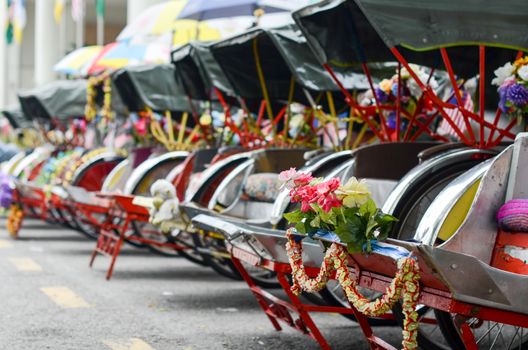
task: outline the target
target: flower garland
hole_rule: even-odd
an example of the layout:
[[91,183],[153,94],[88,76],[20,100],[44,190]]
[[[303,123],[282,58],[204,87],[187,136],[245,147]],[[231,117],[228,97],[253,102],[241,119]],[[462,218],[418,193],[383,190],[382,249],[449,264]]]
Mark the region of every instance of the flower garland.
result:
[[12,204],[9,211],[6,224],[6,228],[8,232],[12,238],[18,238],[18,233],[21,227],[22,222],[24,218],[24,212],[21,207],[17,204]]
[[502,112],[514,118],[517,118],[521,123],[528,115],[528,56],[518,59],[512,63],[508,62],[504,66],[500,67],[494,71],[496,77],[492,80],[492,84],[498,86],[499,100],[499,107]]
[[104,95],[103,104],[101,112],[101,116],[106,120],[113,120],[113,115],[111,101],[111,95],[112,91],[111,84],[111,79],[110,74],[105,73],[98,76],[89,78],[87,86],[87,103],[85,107],[85,117],[88,122],[95,120],[97,113],[97,105],[96,101],[97,93],[97,87],[103,84],[103,91]]
[[59,185],[62,181],[68,169],[71,165],[76,163],[82,156],[82,150],[76,149],[67,157],[62,158],[58,163],[55,170],[51,175],[51,185]]
[[404,350],[417,349],[418,314],[416,310],[419,294],[419,268],[417,263],[411,256],[398,260],[398,272],[382,297],[372,301],[366,298],[358,291],[357,284],[351,277],[347,266],[348,258],[348,251],[342,246],[334,243],[327,251],[318,274],[315,278],[310,278],[306,273],[302,258],[302,244],[296,242],[290,228],[287,233],[288,242],[286,248],[292,270],[293,284],[291,291],[297,296],[303,291],[312,293],[320,291],[325,287],[333,271],[337,280],[342,287],[349,302],[361,313],[370,317],[379,317],[389,312],[395,303],[402,297],[404,302],[402,306],[404,316],[402,345]]
[[91,151],[87,153],[77,160],[68,170],[65,174],[63,184],[71,184],[74,175],[76,170],[81,166],[89,161],[95,157],[109,150],[105,147],[102,148],[99,148]]

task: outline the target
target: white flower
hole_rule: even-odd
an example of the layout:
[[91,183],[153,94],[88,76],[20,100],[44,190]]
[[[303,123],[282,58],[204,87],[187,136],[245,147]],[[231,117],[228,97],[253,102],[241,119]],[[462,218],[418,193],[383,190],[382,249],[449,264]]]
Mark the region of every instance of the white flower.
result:
[[504,83],[505,80],[512,77],[514,70],[515,67],[509,62],[503,66],[498,68],[494,71],[496,78],[493,79],[492,82],[493,85],[500,86]]
[[407,82],[407,86],[409,89],[410,94],[417,99],[419,99],[420,98],[422,94],[422,90],[418,84],[415,80],[411,78]]
[[527,81],[528,81],[528,65],[524,65],[519,68],[517,73],[522,80]]
[[347,181],[347,183],[339,187],[335,192],[338,198],[343,201],[343,205],[350,208],[357,207],[367,202],[371,198],[371,194],[368,189],[367,184],[365,178],[359,181],[354,176]]

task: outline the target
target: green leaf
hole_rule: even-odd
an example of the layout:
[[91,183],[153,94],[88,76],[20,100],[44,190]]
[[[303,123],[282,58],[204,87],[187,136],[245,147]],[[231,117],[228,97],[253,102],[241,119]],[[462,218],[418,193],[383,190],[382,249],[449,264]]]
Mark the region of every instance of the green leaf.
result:
[[307,234],[307,232],[305,224],[303,222],[299,222],[295,225],[295,229],[300,233],[303,234]]
[[301,221],[302,221],[303,218],[305,218],[306,214],[304,213],[299,209],[296,210],[289,213],[284,214],[284,218],[290,223],[297,223]]
[[362,215],[368,214],[370,215],[374,215],[378,209],[375,202],[370,198],[369,198],[367,202],[363,204],[359,207],[359,211],[361,214]]
[[338,224],[337,223],[336,213],[332,210],[331,210],[328,212],[326,212],[321,209],[320,210],[318,213],[322,221],[328,224],[334,225]]
[[316,215],[313,220],[310,221],[310,226],[313,228],[320,228],[320,216]]
[[347,248],[348,252],[353,253],[357,253],[362,252],[362,245],[364,244],[359,244],[355,242],[350,242],[348,243],[347,244]]
[[356,243],[363,242],[365,239],[366,224],[361,217],[357,215],[352,215],[354,216],[347,217],[347,221],[344,222],[337,226],[335,232],[340,238],[343,242],[347,243],[352,242]]

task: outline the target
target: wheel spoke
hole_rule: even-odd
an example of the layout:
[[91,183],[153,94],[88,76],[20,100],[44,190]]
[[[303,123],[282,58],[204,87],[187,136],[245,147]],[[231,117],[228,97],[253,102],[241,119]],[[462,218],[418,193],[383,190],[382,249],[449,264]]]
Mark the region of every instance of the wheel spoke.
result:
[[490,334],[491,331],[498,326],[498,323],[493,323],[495,324],[491,327],[488,326],[488,330],[477,340],[476,339],[476,344],[479,344],[482,340],[483,339]]

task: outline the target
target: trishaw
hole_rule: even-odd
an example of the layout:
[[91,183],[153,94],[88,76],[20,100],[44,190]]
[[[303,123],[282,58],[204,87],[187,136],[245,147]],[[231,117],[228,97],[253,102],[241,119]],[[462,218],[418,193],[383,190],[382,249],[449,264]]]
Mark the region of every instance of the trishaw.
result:
[[[428,74],[418,87],[422,92],[422,96],[435,106],[435,111],[425,118],[416,114],[406,116],[409,124],[418,123],[418,130],[425,131],[439,115],[451,128],[453,134],[469,146],[476,146],[480,149],[461,149],[456,145],[443,146],[432,152],[425,151],[422,156],[441,155],[429,159],[413,170],[397,184],[385,203],[384,210],[400,218],[393,232],[394,237],[412,238],[421,218],[434,217],[438,212],[433,210],[424,217],[426,210],[440,191],[445,188],[442,198],[446,199],[459,179],[447,184],[465,170],[496,154],[502,147],[495,148],[504,140],[514,138],[514,122],[504,122],[494,114],[491,121],[474,113],[466,98],[457,100],[454,95],[462,94],[463,89],[469,89],[462,80],[457,83],[450,68],[445,67],[452,88],[440,98],[428,84],[433,73]],[[230,241],[230,249],[236,265],[242,267],[241,261],[264,267],[283,275],[282,281],[290,300],[286,303],[257,288],[251,279],[245,278],[252,291],[268,316],[277,328],[276,320],[283,320],[289,325],[313,336],[323,348],[328,346],[308,315],[306,311],[336,311],[336,309],[321,309],[303,304],[289,290],[286,275],[291,271],[281,246],[286,240],[280,231],[268,231],[224,218],[224,222],[210,216],[195,217],[194,222],[203,229],[224,233],[237,238]],[[368,69],[366,52],[374,58],[383,55],[382,61],[387,61],[389,56],[381,53],[388,50],[382,41],[372,29],[372,25],[353,2],[339,1],[324,1],[294,13],[294,17],[302,29],[313,49],[321,58],[330,74],[339,82],[338,76],[333,71],[336,67],[351,66],[355,62]],[[449,202],[459,204],[458,209],[465,213],[460,203],[470,204],[478,183],[478,175],[469,176],[465,174],[464,189],[471,188],[470,195],[460,194]],[[425,348],[446,348],[446,340],[428,339],[426,334],[421,336],[420,343]],[[408,51],[409,56],[416,62],[434,67],[431,55]],[[392,139],[412,140],[412,131],[393,134]],[[314,255],[314,249],[309,248],[311,253],[303,256],[310,261],[322,261],[322,253]],[[349,92],[343,89],[352,107],[362,108]],[[451,235],[463,218],[459,216],[450,223]],[[481,176],[490,166],[490,161],[474,170]],[[441,140],[449,137],[435,133],[435,129],[430,129],[429,135]],[[436,327],[436,322],[421,314],[422,327],[431,321]],[[466,66],[465,78],[470,78],[475,71]],[[382,316],[404,319],[397,309],[394,314]],[[297,321],[290,315],[290,310],[301,315]],[[471,137],[473,129],[477,130],[480,138]],[[362,61],[349,55],[353,53],[360,54]],[[479,102],[480,109],[483,116],[485,103]],[[361,174],[361,167],[355,167],[360,177],[369,177]],[[419,80],[417,72],[410,74],[411,78]],[[348,50],[339,50],[339,44],[347,46]],[[378,101],[374,101],[380,111],[384,109]],[[423,233],[429,222],[421,223]],[[367,325],[364,318],[359,320],[362,327]],[[372,158],[364,166],[372,168]],[[400,124],[404,118],[404,113],[400,110]],[[407,65],[406,69],[412,71],[417,68]],[[346,313],[354,312],[353,308],[342,311]],[[480,101],[484,99],[484,94],[479,92]],[[462,55],[470,51],[461,49]],[[402,71],[403,61],[397,71]],[[471,119],[476,119],[477,123],[471,124]],[[423,313],[430,311],[424,306]],[[450,103],[441,103],[444,99]],[[335,40],[329,41],[329,36]]]
[[[73,188],[67,189],[76,199],[76,206],[78,213],[99,236],[90,264],[91,266],[98,253],[111,256],[111,263],[106,277],[111,278],[114,264],[124,241],[140,246],[146,246],[155,252],[171,256],[188,247],[173,241],[162,241],[156,228],[149,224],[149,212],[147,207],[135,203],[135,198],[147,195],[151,185],[158,179],[168,179],[172,181],[178,178],[188,162],[190,153],[194,148],[204,146],[200,124],[193,112],[195,102],[187,99],[174,67],[170,65],[150,65],[124,68],[113,74],[114,83],[124,102],[130,111],[135,113],[133,117],[142,128],[136,137],[142,138],[148,147],[141,147],[131,153],[131,157],[123,161],[109,177],[103,186],[103,190],[88,197],[83,192]],[[154,147],[157,142],[162,145]]]
[[[9,173],[15,180],[14,202],[17,203],[17,211],[22,211],[28,215],[35,216],[43,220],[69,224],[68,216],[63,214],[62,193],[53,191],[50,176],[54,174],[54,181],[66,180],[72,183],[82,186],[100,186],[102,182],[101,173],[108,173],[120,160],[119,155],[111,151],[99,150],[95,153],[78,147],[83,144],[83,133],[77,122],[84,114],[84,106],[86,102],[86,80],[77,80],[75,81],[58,81],[34,90],[20,93],[19,100],[22,109],[27,118],[32,118],[39,127],[47,143],[35,149],[26,156],[21,158]],[[94,155],[100,158],[95,167],[86,167],[80,171],[75,167],[80,159],[86,159]],[[60,162],[61,167],[57,168]]]

